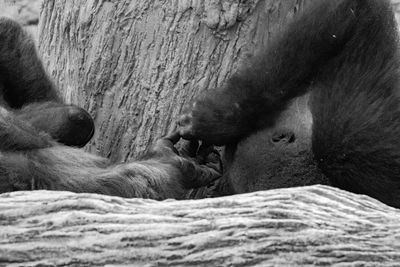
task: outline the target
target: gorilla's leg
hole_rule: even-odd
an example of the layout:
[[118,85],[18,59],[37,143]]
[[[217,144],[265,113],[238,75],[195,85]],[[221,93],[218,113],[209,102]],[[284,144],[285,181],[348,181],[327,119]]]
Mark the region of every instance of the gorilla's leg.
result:
[[11,151],[19,151],[19,152],[28,150],[44,148],[53,146],[56,142],[52,140],[48,134],[39,131],[25,121],[18,119],[15,115],[4,108],[0,107],[0,152]]
[[40,59],[37,54],[33,39],[29,36],[17,22],[6,18],[0,18],[0,72],[1,78],[4,88],[3,96],[5,100],[11,108],[20,108],[29,103],[51,101],[61,101],[52,82],[45,71]]
[[311,97],[311,106],[313,118],[312,141],[312,150],[319,167],[334,185],[349,191],[367,194],[393,206],[400,207],[400,99],[400,68],[398,46],[398,34],[390,2],[385,0],[321,0],[316,2],[291,23],[287,27],[272,43],[263,54],[254,56],[244,70],[237,73],[223,89],[213,92],[196,102],[192,113],[185,116],[182,122],[182,133],[217,143],[225,143],[257,129],[265,120],[268,126],[293,97],[303,94],[309,83],[313,83]]
[[62,103],[52,102],[43,102],[39,103],[33,103],[23,107],[24,108],[15,111],[16,117],[21,120],[28,122],[32,126],[39,130],[48,134],[56,141],[65,145],[77,147],[82,147],[93,137],[95,127],[94,123],[90,115],[83,109],[73,105],[67,105]]
[[64,104],[58,95],[54,85],[45,71],[41,61],[38,56],[36,50],[33,40],[22,28],[18,23],[6,18],[0,18],[0,88],[1,104],[7,108],[15,111],[21,121],[26,120],[34,127],[49,134],[57,141],[67,145],[76,146],[82,146],[88,142],[93,135],[94,127],[93,121],[89,114],[84,110],[78,107]]

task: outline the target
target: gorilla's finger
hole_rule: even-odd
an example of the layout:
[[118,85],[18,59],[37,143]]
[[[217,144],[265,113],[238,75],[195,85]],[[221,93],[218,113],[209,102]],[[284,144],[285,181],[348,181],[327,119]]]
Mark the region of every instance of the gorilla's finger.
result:
[[222,174],[223,172],[223,165],[220,153],[216,150],[214,150],[210,153],[209,153],[205,160],[204,164],[210,168],[211,168],[218,172]]
[[192,158],[196,157],[198,149],[199,149],[199,141],[197,140],[193,140],[187,141],[185,140],[180,150],[179,151],[181,156],[185,157],[189,157]]
[[212,166],[202,165],[197,164],[194,160],[179,158],[181,159],[180,164],[180,170],[184,178],[183,182],[183,186],[187,189],[198,188],[209,184],[217,179],[221,177],[222,173],[221,173],[216,169]]
[[205,159],[206,163],[215,163],[220,162],[221,158],[221,156],[219,152],[215,149],[214,149],[208,153]]
[[174,146],[181,138],[181,136],[179,132],[179,131],[174,131],[170,133],[164,137],[163,138],[170,140]]
[[215,149],[213,145],[210,145],[203,142],[199,149],[198,150],[196,157],[198,161],[198,162],[203,163],[205,162],[209,154],[213,152]]
[[200,144],[198,140],[192,140],[190,141],[189,142],[189,151],[188,156],[191,157],[196,157],[197,153],[198,153],[199,145]]
[[184,114],[179,118],[177,122],[178,124],[178,130],[181,137],[188,140],[192,140],[194,136],[192,126],[192,115],[190,114]]
[[173,135],[169,137],[165,137],[158,139],[152,149],[153,152],[159,154],[165,155],[170,154],[179,154],[177,150],[174,146],[174,143],[172,142],[176,141],[176,137],[177,136]]

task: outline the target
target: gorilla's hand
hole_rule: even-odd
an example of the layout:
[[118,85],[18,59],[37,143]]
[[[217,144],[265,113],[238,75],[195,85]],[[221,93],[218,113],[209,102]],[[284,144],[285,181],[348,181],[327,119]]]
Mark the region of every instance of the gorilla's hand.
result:
[[232,97],[223,97],[228,94],[223,92],[229,88],[223,88],[221,89],[216,89],[207,93],[207,94],[199,97],[192,105],[178,120],[179,132],[182,137],[189,140],[195,139],[204,141],[209,144],[222,145],[234,142],[241,138],[249,126],[250,121],[246,120],[246,114],[238,102]]
[[178,150],[175,146],[181,138],[180,132],[176,132],[158,140],[150,150],[148,156],[161,162],[170,165],[174,170],[175,175],[178,177],[183,187],[187,189],[196,188],[207,185],[222,176],[222,164],[219,153],[211,146],[205,145],[199,146],[199,142],[194,140],[187,142]]

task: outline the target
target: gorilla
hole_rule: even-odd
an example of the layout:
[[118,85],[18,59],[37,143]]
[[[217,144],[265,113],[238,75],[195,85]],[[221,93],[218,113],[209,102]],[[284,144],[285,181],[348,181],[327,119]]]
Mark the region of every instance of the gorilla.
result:
[[58,95],[54,85],[44,70],[42,63],[37,55],[33,41],[24,31],[18,23],[8,19],[0,18],[0,167],[0,193],[22,190],[65,190],[75,192],[97,193],[127,197],[137,197],[158,199],[173,198],[184,198],[188,189],[202,186],[211,182],[221,175],[219,159],[210,147],[198,147],[198,142],[191,142],[179,152],[173,147],[180,139],[179,134],[174,133],[157,141],[144,157],[136,161],[120,164],[110,164],[108,160],[85,152],[73,147],[85,145],[93,136],[94,128],[93,120],[86,111],[76,106],[64,104]]
[[180,134],[186,139],[200,139],[207,143],[226,146],[224,158],[226,170],[222,178],[217,181],[214,188],[216,196],[247,192],[289,183],[291,178],[299,181],[326,180],[329,184],[355,193],[366,194],[394,207],[400,207],[400,70],[397,27],[389,0],[318,0],[307,6],[305,10],[294,18],[260,53],[250,57],[236,73],[220,88],[213,89],[198,97],[189,111],[180,118]]
[[[18,121],[26,121],[32,126],[47,133],[55,140],[66,145],[80,147],[84,145],[92,138],[94,131],[94,124],[92,119],[88,113],[83,109],[72,105],[67,105],[62,102],[52,82],[44,70],[40,60],[38,58],[33,41],[22,29],[16,22],[5,18],[0,18],[0,43],[0,105],[8,110],[13,112],[15,121],[14,123],[10,123],[10,128],[2,127],[0,131],[1,135],[2,149],[9,149],[13,150],[35,148],[41,141],[33,142],[29,140],[37,137],[20,134],[20,127],[24,127]],[[16,142],[9,142],[7,140],[17,138]]]

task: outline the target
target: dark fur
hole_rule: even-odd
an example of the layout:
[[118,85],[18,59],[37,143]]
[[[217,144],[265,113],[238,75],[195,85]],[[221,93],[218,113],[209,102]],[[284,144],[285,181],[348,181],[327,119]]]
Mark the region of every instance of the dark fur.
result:
[[220,89],[209,92],[197,101],[191,113],[184,116],[181,122],[181,133],[190,138],[200,138],[209,142],[219,144],[235,144],[259,130],[274,127],[277,119],[293,99],[302,95],[312,87],[310,107],[313,119],[312,138],[313,161],[333,185],[354,192],[367,194],[393,206],[400,207],[400,155],[399,72],[398,35],[394,18],[389,1],[383,0],[317,0],[290,23],[286,27],[261,54],[254,57]]
[[[94,124],[90,115],[84,110],[76,106],[64,104],[59,97],[53,84],[46,73],[42,64],[38,57],[33,40],[23,30],[19,24],[11,20],[4,18],[0,18],[0,104],[17,115],[13,120],[22,120],[30,124],[37,129],[47,133],[54,139],[64,144],[72,146],[83,146],[92,138],[94,131]],[[6,134],[3,127],[1,134],[3,142],[10,143],[3,137],[8,135],[13,136],[17,133],[13,130]]]
[[159,199],[173,198],[178,199],[184,198],[188,189],[203,186],[211,182],[220,176],[218,157],[209,157],[203,166],[186,155],[178,155],[173,145],[178,140],[177,136],[171,136],[158,140],[145,159],[138,161],[115,165],[111,165],[106,159],[92,155],[81,150],[57,144],[46,148],[25,150],[16,152],[1,152],[0,157],[0,193],[23,190],[37,190],[41,189],[54,190],[61,190],[86,193],[95,193],[128,197],[135,197]]
[[[127,197],[138,197],[158,199],[173,198],[183,198],[189,188],[202,186],[220,177],[219,160],[213,153],[197,153],[197,145],[188,152],[182,151],[178,153],[174,147],[180,136],[175,134],[159,140],[149,152],[145,159],[133,162],[113,165],[106,159],[92,155],[81,150],[62,145],[58,141],[73,145],[86,143],[93,133],[93,123],[89,115],[80,108],[63,104],[58,97],[53,86],[36,54],[33,43],[17,23],[7,19],[0,19],[0,75],[3,87],[2,93],[3,107],[0,107],[0,193],[21,190],[32,190],[43,189],[106,194]],[[191,159],[190,156],[199,156],[199,159]]]

